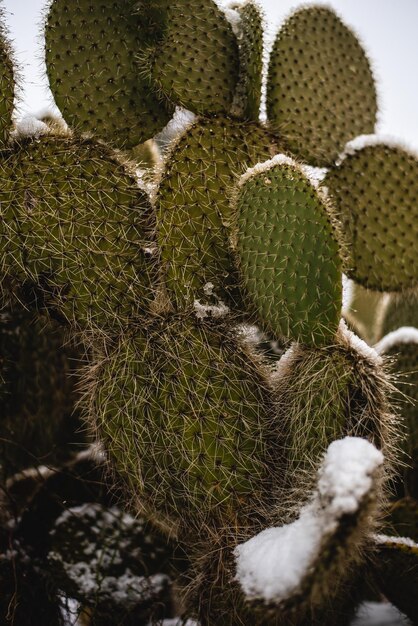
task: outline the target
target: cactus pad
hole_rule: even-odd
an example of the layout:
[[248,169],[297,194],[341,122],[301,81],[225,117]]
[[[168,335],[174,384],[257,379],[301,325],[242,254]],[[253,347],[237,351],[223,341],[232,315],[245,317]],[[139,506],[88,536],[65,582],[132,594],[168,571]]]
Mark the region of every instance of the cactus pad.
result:
[[373,133],[377,109],[375,86],[368,59],[355,35],[345,26],[334,12],[326,7],[313,6],[299,9],[290,16],[278,33],[271,56],[268,75],[267,96],[267,112],[270,122],[281,134],[287,146],[293,154],[315,165],[326,166],[332,163],[348,141],[361,134]]
[[25,140],[4,155],[0,165],[1,178],[4,182],[0,191],[0,238],[3,264],[14,274],[24,280],[28,278],[44,286],[46,300],[70,321],[104,325],[119,324],[148,305],[153,295],[152,280],[154,269],[151,249],[155,219],[147,196],[138,186],[136,180],[108,148],[88,140],[73,139],[66,137],[44,137],[38,140]]
[[418,258],[416,251],[418,244],[418,206],[416,199],[418,192],[418,157],[398,147],[379,143],[374,143],[349,152],[339,165],[329,171],[324,181],[332,201],[342,220],[349,254],[347,273],[354,280],[368,288],[383,291],[401,291],[416,286],[418,282]]
[[[230,522],[243,509],[256,515],[255,503],[272,478],[266,467],[277,437],[271,434],[273,414],[271,394],[257,363],[243,350],[232,335],[217,325],[216,330],[183,318],[169,320],[157,321],[146,331],[123,337],[96,368],[91,413],[117,471],[125,477],[131,491],[162,515],[192,525],[195,521],[216,514],[232,516]],[[248,508],[248,499],[254,504]]]
[[326,205],[322,198],[297,165],[292,160],[279,156],[250,170],[242,177],[236,200],[236,252],[248,301],[262,327],[275,337],[281,335],[309,344],[318,344],[333,340],[340,320],[342,296],[341,262],[336,232]]
[[9,44],[7,40],[3,23],[3,15],[1,7],[0,10],[0,148],[3,148],[7,143],[8,137],[12,124],[12,116],[14,104],[14,90],[15,86],[13,61],[12,60]]
[[75,448],[75,444],[80,442],[80,435],[74,433],[80,426],[77,416],[73,413],[77,396],[75,391],[76,371],[81,364],[77,361],[80,357],[74,347],[67,344],[65,334],[57,324],[28,311],[22,305],[4,306],[0,314],[0,477],[6,478],[26,467],[41,463],[52,463]]
[[171,3],[163,3],[164,18],[161,36],[156,43],[143,54],[139,53],[138,64],[140,73],[149,74],[151,84],[172,102],[182,106],[196,113],[229,113],[232,103],[239,70],[239,59],[238,46],[232,28],[221,11],[213,0],[177,0]]
[[150,138],[164,127],[171,117],[173,110],[167,103],[163,103],[150,89],[148,84],[138,77],[135,55],[144,45],[148,44],[153,34],[138,14],[134,12],[135,0],[103,0],[99,2],[91,0],[54,0],[48,14],[45,33],[47,70],[51,88],[57,104],[68,123],[80,132],[94,132],[99,137],[117,147],[130,148]]
[[[315,349],[293,343],[279,362],[274,380],[279,406],[279,420],[286,425],[290,465],[287,473],[288,487],[295,489],[299,482],[302,494],[309,490],[313,463],[319,463],[324,452],[332,441],[348,435],[370,439],[378,448],[384,448],[390,431],[393,445],[396,439],[392,429],[388,404],[385,397],[388,387],[378,356],[342,324],[334,344]],[[386,456],[391,457],[391,451],[384,449]]]
[[197,120],[180,138],[167,159],[157,197],[157,214],[158,236],[167,285],[175,303],[181,308],[205,297],[205,285],[211,282],[214,286],[214,292],[220,297],[229,301],[238,298],[236,291],[237,279],[228,249],[231,224],[231,211],[229,195],[234,183],[247,167],[272,156],[276,148],[274,137],[259,124],[238,122],[226,117],[215,117]]
[[258,121],[260,110],[263,69],[263,17],[259,6],[252,0],[248,0],[242,4],[233,4],[230,8],[238,13],[240,19],[238,40],[240,60],[240,75],[236,90],[233,109],[233,114],[246,119]]
[[397,374],[396,387],[398,391],[397,399],[398,411],[403,418],[407,436],[403,446],[407,457],[403,459],[407,465],[404,471],[405,488],[408,494],[418,498],[418,329],[403,327],[386,335],[375,347],[380,353],[393,358],[393,369]]
[[382,592],[388,599],[392,603],[409,618],[414,625],[418,622],[418,609],[416,599],[416,591],[418,587],[418,545],[409,538],[392,537],[379,535],[377,545],[378,551],[374,558],[374,569],[377,582]]

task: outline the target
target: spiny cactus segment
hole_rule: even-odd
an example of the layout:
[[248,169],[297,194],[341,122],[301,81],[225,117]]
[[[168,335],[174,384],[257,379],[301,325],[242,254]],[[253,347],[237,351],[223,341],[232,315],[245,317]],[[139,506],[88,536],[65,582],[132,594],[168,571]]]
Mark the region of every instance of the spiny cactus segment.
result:
[[404,422],[404,427],[406,431],[406,438],[404,442],[405,461],[404,478],[404,483],[407,495],[412,495],[418,499],[418,329],[406,327],[402,327],[385,336],[377,345],[376,349],[382,354],[392,358],[393,362],[393,369],[396,374],[396,380],[398,411]]
[[65,345],[65,331],[57,324],[30,311],[21,304],[6,305],[3,301],[0,316],[0,476],[2,480],[25,468],[33,465],[35,458],[46,464],[55,462],[69,454],[84,438],[79,431],[81,427],[79,417],[74,412],[77,395],[75,388],[75,375],[81,364],[81,356],[73,346]]
[[135,57],[144,46],[155,40],[156,33],[151,24],[147,23],[135,9],[135,0],[100,0],[53,0],[46,20],[45,39],[47,68],[50,85],[57,104],[68,124],[80,132],[91,132],[118,148],[130,148],[152,137],[164,127],[171,118],[173,107],[159,98],[140,77]]
[[230,5],[229,14],[233,21],[236,13],[236,32],[239,49],[240,75],[238,83],[236,87],[232,112],[236,117],[257,121],[259,120],[262,91],[263,63],[263,15],[259,6],[252,0],[247,0],[243,4],[238,3]]
[[418,620],[418,610],[416,600],[416,591],[418,583],[418,544],[409,538],[402,538],[378,535],[377,540],[377,546],[378,550],[374,564],[374,572],[377,583],[385,596],[403,612],[415,624]]
[[330,170],[323,181],[329,192],[329,197],[341,217],[344,235],[348,244],[347,274],[365,287],[380,291],[400,291],[416,288],[418,281],[418,260],[415,252],[418,239],[418,206],[416,200],[417,193],[418,157],[401,148],[372,139],[371,144],[354,150],[349,149],[340,164]]
[[[160,35],[152,46],[138,54],[138,71],[144,76],[148,75],[151,86],[171,102],[182,106],[198,114],[226,113],[230,111],[234,96],[239,70],[239,55],[237,42],[231,26],[222,12],[212,0],[177,0],[173,2],[158,2],[164,12],[163,24]],[[143,1],[141,9],[146,12],[148,3]]]
[[373,132],[376,119],[377,107],[375,85],[369,62],[363,49],[357,38],[330,8],[320,6],[303,7],[292,14],[278,32],[271,55],[268,73],[267,94],[267,113],[272,126],[278,130],[291,153],[317,166],[327,166],[333,163],[348,141],[359,135]]
[[16,75],[17,69],[14,64],[12,57],[10,45],[8,41],[6,30],[4,26],[3,9],[0,7],[0,102],[0,149],[7,145],[9,135],[12,125],[12,116],[14,105]]
[[294,343],[283,356],[280,366],[273,375],[274,387],[277,395],[279,420],[285,425],[284,430],[288,437],[286,445],[289,466],[285,480],[289,480],[288,489],[299,488],[301,494],[310,488],[313,459],[320,460],[323,453],[332,442],[347,435],[366,438],[384,452],[387,460],[392,457],[396,444],[396,429],[387,399],[387,393],[390,388],[384,373],[381,360],[372,349],[358,339],[342,324],[332,345],[316,348]]
[[[380,475],[384,456],[371,444],[363,439],[348,437],[330,444],[318,472],[316,489],[313,496],[301,510],[298,519],[286,525],[265,530],[235,549],[237,564],[237,578],[248,598],[261,599],[267,604],[285,603],[299,594],[303,597],[304,611],[311,611],[315,605],[322,605],[325,598],[336,594],[341,576],[350,559],[354,561],[359,558],[358,550],[363,540],[357,529],[362,525],[361,517],[375,514],[375,498],[380,489]],[[345,545],[350,544],[350,554],[345,553],[335,558],[343,536]],[[344,490],[339,479],[343,473],[348,479]],[[284,562],[280,562],[285,544],[288,548]]]
[[46,137],[27,139],[15,144],[0,160],[1,179],[5,181],[0,190],[0,236],[2,252],[2,266],[22,280],[31,280],[42,289],[44,300],[68,320],[81,326],[90,325],[114,326],[146,309],[153,297],[155,284],[155,262],[153,258],[154,219],[148,197],[139,187],[136,179],[110,149],[91,140],[63,137]]
[[232,223],[232,210],[229,202],[234,184],[247,167],[271,157],[277,150],[276,138],[259,124],[234,120],[225,116],[201,118],[182,134],[168,155],[157,193],[156,203],[157,217],[157,237],[160,249],[166,284],[175,306],[181,309],[194,304],[195,300],[207,300],[206,285],[211,284],[217,297],[229,303],[240,302],[237,287],[238,281],[229,249],[229,241]]
[[90,410],[101,437],[105,438],[106,446],[120,473],[124,475],[135,493],[143,492],[152,506],[178,524],[195,525],[198,519],[235,519],[234,524],[244,524],[245,518],[257,513],[259,502],[271,488],[272,468],[280,466],[281,454],[277,449],[279,433],[274,424],[273,398],[260,365],[239,343],[228,328],[208,326],[182,317],[155,323],[146,331],[122,338],[118,345],[104,357],[95,378],[94,403]]
[[322,197],[297,165],[289,159],[279,156],[248,171],[241,179],[236,202],[236,250],[244,287],[250,301],[250,306],[256,313],[257,322],[274,336],[284,336],[312,345],[330,342],[335,335],[341,315],[342,285],[341,278],[341,262],[338,239],[331,215]]

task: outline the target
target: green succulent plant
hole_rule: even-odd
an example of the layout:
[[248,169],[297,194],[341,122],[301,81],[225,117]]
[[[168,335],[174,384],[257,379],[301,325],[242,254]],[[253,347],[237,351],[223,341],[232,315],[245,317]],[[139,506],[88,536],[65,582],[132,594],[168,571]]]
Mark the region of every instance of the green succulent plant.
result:
[[[295,11],[279,29],[270,57],[267,76],[267,120],[261,123],[263,25],[261,12],[251,0],[222,11],[212,0],[138,1],[53,0],[46,18],[46,60],[51,89],[71,129],[65,132],[50,126],[34,137],[12,137],[0,154],[0,219],[1,289],[14,301],[17,293],[10,285],[32,284],[37,297],[33,303],[90,340],[90,365],[83,379],[85,417],[104,446],[110,464],[138,510],[179,542],[190,560],[190,571],[178,578],[185,615],[199,619],[202,626],[345,624],[349,618],[348,597],[359,597],[358,582],[367,567],[385,593],[395,566],[409,568],[417,547],[397,552],[373,539],[388,498],[388,480],[400,458],[400,428],[389,402],[393,389],[383,357],[342,322],[342,272],[370,290],[411,298],[417,287],[418,210],[415,195],[418,158],[409,151],[373,138],[345,146],[359,135],[373,134],[377,111],[375,86],[369,60],[356,36],[329,7],[309,6]],[[148,186],[138,181],[133,159],[147,151],[142,144],[163,129],[176,106],[196,114],[186,128],[179,128]],[[255,347],[257,333],[283,346],[283,356],[270,360]],[[406,453],[415,454],[415,418],[408,415]],[[408,601],[392,599],[413,618],[416,604],[408,595]],[[358,329],[355,312],[347,321]],[[373,328],[367,338],[379,336]]]

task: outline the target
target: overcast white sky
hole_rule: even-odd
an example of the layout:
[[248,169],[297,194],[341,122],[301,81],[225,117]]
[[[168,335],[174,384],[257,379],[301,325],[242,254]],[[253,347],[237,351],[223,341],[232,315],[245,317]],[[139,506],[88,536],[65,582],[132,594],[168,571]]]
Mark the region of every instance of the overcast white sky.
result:
[[[328,5],[333,6],[348,25],[352,26],[361,37],[373,62],[378,80],[381,108],[379,131],[398,137],[418,150],[418,0],[329,0]],[[48,93],[43,77],[41,32],[42,8],[45,4],[45,0],[3,0],[18,59],[24,70],[25,86],[23,112],[35,112],[49,104]],[[292,8],[309,3],[296,0],[259,0],[265,9],[270,30],[273,35],[280,23]]]

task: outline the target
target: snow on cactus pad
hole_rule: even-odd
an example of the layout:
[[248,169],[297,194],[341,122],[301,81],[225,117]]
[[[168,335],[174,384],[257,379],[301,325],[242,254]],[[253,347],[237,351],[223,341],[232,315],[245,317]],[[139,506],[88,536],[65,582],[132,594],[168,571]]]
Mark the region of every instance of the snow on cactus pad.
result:
[[377,107],[375,84],[368,59],[358,39],[330,8],[322,6],[308,6],[295,11],[279,30],[272,52],[269,66],[267,90],[267,112],[270,122],[281,134],[291,152],[309,163],[320,166],[326,166],[332,163],[347,142],[360,134],[373,132],[376,119]]
[[366,287],[381,291],[401,291],[418,286],[418,205],[418,159],[416,155],[396,145],[372,136],[348,145],[340,163],[329,171],[324,180],[329,196],[341,218],[349,255],[347,273],[352,279]]
[[238,4],[233,4],[227,12],[227,17],[234,13],[236,17],[236,25],[235,29],[239,47],[240,63],[240,74],[234,98],[233,114],[239,117],[256,121],[259,119],[262,89],[263,65],[263,17],[260,7],[252,0]]
[[342,303],[341,261],[336,230],[325,200],[297,164],[287,157],[279,155],[270,161],[253,167],[241,178],[235,200],[236,222],[233,245],[237,254],[237,260],[250,309],[254,311],[261,326],[274,336],[282,335],[304,343],[316,345],[333,340],[339,323]]
[[[347,437],[332,443],[329,447],[318,475],[317,489],[310,502],[302,508],[297,520],[284,526],[266,529],[246,542],[237,546],[235,550],[236,564],[236,578],[248,599],[260,599],[267,603],[279,604],[309,589],[315,580],[324,583],[329,576],[328,584],[338,585],[335,573],[343,577],[350,559],[355,559],[358,539],[356,532],[364,515],[370,515],[379,470],[383,463],[383,455],[369,441],[359,438]],[[330,548],[339,545],[339,551]],[[322,593],[326,593],[326,583]],[[345,543],[346,549],[341,548]]]

